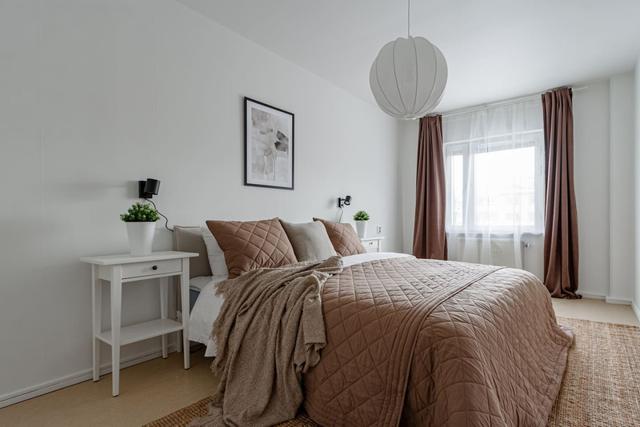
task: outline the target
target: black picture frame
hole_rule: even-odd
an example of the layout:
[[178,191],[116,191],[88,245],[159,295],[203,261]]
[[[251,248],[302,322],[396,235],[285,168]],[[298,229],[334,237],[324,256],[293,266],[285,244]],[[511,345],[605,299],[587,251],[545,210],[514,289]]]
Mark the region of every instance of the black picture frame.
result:
[[[248,97],[244,97],[244,185],[249,186],[278,189],[294,190],[295,172],[295,114],[290,112]],[[249,157],[253,154],[249,145],[251,142],[250,126],[253,126],[252,117],[252,113],[250,110],[254,105],[264,112],[290,120],[290,130],[291,136],[288,141],[287,152],[290,153],[290,185],[283,185],[271,184],[263,180],[257,179],[251,175],[253,171],[249,167]],[[276,141],[271,152],[274,156],[273,171],[275,177],[276,164],[279,144],[284,145],[283,141]],[[266,167],[266,161],[264,167]]]

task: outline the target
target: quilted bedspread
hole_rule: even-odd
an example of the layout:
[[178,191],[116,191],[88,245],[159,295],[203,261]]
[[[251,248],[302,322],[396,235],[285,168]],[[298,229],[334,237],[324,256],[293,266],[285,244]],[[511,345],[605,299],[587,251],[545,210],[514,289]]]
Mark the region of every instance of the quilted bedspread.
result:
[[453,262],[398,258],[364,263],[347,268],[327,281],[322,294],[327,340],[319,364],[305,375],[305,410],[320,425],[367,426],[419,425],[424,426],[544,426],[558,392],[566,365],[567,353],[573,339],[572,334],[557,325],[547,290],[533,275],[520,270]]

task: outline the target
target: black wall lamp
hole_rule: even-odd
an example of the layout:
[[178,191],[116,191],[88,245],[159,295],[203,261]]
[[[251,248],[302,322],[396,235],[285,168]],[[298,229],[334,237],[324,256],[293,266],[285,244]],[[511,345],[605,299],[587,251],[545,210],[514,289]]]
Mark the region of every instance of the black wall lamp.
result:
[[349,195],[347,195],[343,198],[339,197],[338,200],[338,208],[342,208],[345,206],[349,206],[351,202],[351,196]]
[[149,177],[147,180],[138,181],[139,198],[149,200],[155,195],[159,195],[160,181]]
[[160,216],[164,218],[165,222],[165,228],[170,231],[174,230],[168,227],[168,218],[160,212],[154,202],[151,200],[153,196],[159,194],[160,182],[158,179],[147,178],[147,180],[142,180],[138,181],[139,198],[143,199],[151,203]]

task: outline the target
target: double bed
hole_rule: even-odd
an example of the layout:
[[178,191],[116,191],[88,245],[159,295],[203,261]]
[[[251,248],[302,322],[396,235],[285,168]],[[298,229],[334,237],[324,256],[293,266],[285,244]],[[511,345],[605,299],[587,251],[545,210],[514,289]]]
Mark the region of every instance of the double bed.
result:
[[[217,284],[222,282],[227,279],[227,276],[201,276],[190,279],[191,303],[191,309],[189,325],[189,335],[190,341],[200,343],[206,346],[205,357],[215,357],[215,344],[211,338],[211,334],[212,326],[223,304],[223,297],[216,294],[215,288]],[[342,262],[345,267],[375,260],[388,259],[402,257],[410,257],[410,255],[395,253],[376,252],[347,256],[342,258]]]
[[[454,262],[416,259],[405,254],[385,253],[367,253],[341,257],[342,269],[323,281],[320,291],[326,342],[315,365],[301,374],[304,396],[301,407],[320,425],[368,426],[409,425],[458,426],[544,426],[559,390],[566,365],[567,353],[573,339],[571,332],[558,325],[546,289],[535,276],[521,270]],[[191,313],[190,339],[205,344],[207,356],[216,356],[217,350],[211,338],[212,325],[224,302],[223,297],[215,294],[216,284],[225,281],[225,276],[192,278],[192,284],[202,284]],[[225,419],[241,425],[269,405],[255,406],[252,401],[267,401],[274,396],[249,396],[240,413]],[[281,413],[282,420],[293,418],[292,414]],[[177,247],[182,251],[195,248]]]

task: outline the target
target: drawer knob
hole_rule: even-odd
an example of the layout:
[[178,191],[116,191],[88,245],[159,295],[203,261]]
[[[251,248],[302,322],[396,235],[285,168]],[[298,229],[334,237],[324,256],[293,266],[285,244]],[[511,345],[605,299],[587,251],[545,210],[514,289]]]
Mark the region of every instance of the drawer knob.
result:
[[158,266],[157,265],[153,265],[152,267],[152,271],[153,269],[154,271],[158,269]]

